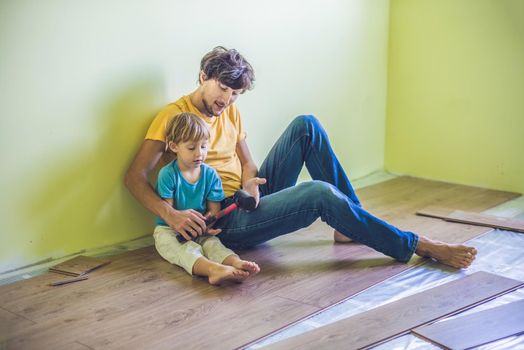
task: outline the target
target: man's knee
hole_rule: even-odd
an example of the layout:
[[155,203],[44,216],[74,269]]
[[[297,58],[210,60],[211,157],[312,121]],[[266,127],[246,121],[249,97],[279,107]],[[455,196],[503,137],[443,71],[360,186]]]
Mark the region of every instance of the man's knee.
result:
[[312,180],[300,184],[303,190],[309,200],[319,204],[331,203],[335,200],[343,200],[343,196],[337,188],[331,184],[327,182],[318,180]]
[[311,115],[299,115],[301,116],[297,116],[292,122],[291,125],[294,127],[301,128],[305,130],[310,130],[319,126],[320,124],[318,120],[315,116]]

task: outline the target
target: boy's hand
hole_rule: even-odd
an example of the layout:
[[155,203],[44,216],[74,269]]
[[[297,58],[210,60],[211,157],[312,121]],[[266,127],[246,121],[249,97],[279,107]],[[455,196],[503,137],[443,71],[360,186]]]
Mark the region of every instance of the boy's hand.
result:
[[213,236],[217,235],[223,231],[220,229],[215,229],[209,228],[206,233],[210,235],[214,235]]
[[[211,227],[215,224],[216,220],[212,222],[208,225],[208,227],[206,233],[214,236],[219,234],[222,230],[220,229],[214,229]],[[207,219],[217,214],[216,213],[208,212],[207,212],[205,216],[205,219]]]
[[191,209],[187,209],[189,210],[175,211],[174,215],[169,216],[165,221],[169,226],[181,235],[187,240],[191,240],[203,234],[206,230],[205,219],[203,215],[197,211]]

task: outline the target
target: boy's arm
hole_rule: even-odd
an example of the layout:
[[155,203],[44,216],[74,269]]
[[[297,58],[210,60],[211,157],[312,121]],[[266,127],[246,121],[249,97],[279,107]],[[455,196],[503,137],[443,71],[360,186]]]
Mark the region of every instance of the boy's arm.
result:
[[[208,199],[207,204],[207,208],[208,212],[206,216],[206,217],[210,216],[215,215],[221,210],[221,206],[220,202],[214,201],[209,201]],[[211,235],[216,235],[220,233],[222,229],[214,229],[211,227],[215,224],[211,223],[209,229],[208,227],[207,233]]]
[[208,234],[215,235],[222,231],[219,229],[213,229],[216,219],[215,217],[221,209],[221,202],[225,197],[220,177],[216,171],[216,170],[210,167],[205,167],[205,180],[208,185],[208,190],[206,193],[206,209],[207,207],[206,221],[208,224]]
[[221,209],[221,203],[217,201],[209,201],[208,199],[207,204],[208,213],[211,215],[214,215],[218,213]]
[[138,201],[151,212],[161,217],[168,225],[187,239],[190,240],[191,236],[196,237],[204,232],[206,227],[203,215],[194,210],[188,210],[180,211],[176,210],[167,202],[159,197],[149,182],[149,177],[150,173],[158,163],[165,149],[165,143],[160,141],[150,140],[145,140],[136,155],[125,176],[125,185]]

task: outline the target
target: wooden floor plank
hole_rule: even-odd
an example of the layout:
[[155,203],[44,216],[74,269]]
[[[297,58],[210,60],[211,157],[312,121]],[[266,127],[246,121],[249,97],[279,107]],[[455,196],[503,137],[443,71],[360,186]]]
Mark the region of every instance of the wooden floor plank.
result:
[[434,207],[429,207],[418,211],[417,210],[417,215],[426,216],[443,219],[447,221],[496,228],[524,233],[524,220],[515,219],[490,215],[446,208]]
[[520,300],[485,310],[432,324],[416,328],[412,330],[414,334],[448,349],[468,349],[482,345],[514,335],[524,333],[524,300]]
[[317,349],[321,348],[338,349],[366,349],[380,344],[394,337],[407,333],[414,328],[476,305],[497,296],[516,289],[524,285],[523,282],[484,272],[478,272],[471,275],[430,289],[387,304],[354,316],[311,331],[270,345],[266,349]]
[[450,207],[465,211],[480,212],[488,209],[512,199],[517,198],[520,194],[508,192],[496,191],[467,186],[451,184],[409,177],[400,177],[379,184],[363,188],[357,192],[365,206],[370,212],[403,229],[423,234],[433,239],[438,239],[449,242],[460,243],[478,236],[490,230],[483,227],[468,225],[459,225],[437,219],[422,217],[414,214],[419,210],[429,206]]
[[[184,271],[180,271],[158,257],[153,260],[148,260],[144,266],[135,261],[133,266],[135,271],[124,269],[118,273],[122,277],[115,279],[114,277],[119,268],[119,263],[112,264],[111,269],[101,270],[92,276],[89,281],[95,281],[83,289],[79,287],[64,289],[69,286],[62,286],[60,290],[41,299],[35,298],[31,300],[34,304],[30,309],[21,308],[22,312],[39,321],[32,327],[13,331],[12,338],[16,337],[20,338],[35,338],[37,342],[53,334],[59,337],[61,333],[82,333],[84,328],[97,324],[103,325],[122,315],[127,315],[142,308],[148,308],[156,302],[164,302],[164,298],[173,298],[184,304],[184,297],[194,298],[195,289],[205,293],[206,288],[218,292],[222,290],[210,286],[205,282],[199,279],[188,279]],[[56,298],[57,293],[62,294],[62,298]],[[17,344],[17,340],[12,339],[11,344]],[[28,339],[24,339],[22,343],[28,342]],[[106,278],[107,275],[114,278]],[[13,348],[19,348],[20,344]],[[59,347],[55,345],[49,348]]]
[[[14,327],[5,343],[7,348],[26,349],[38,344],[40,349],[61,349],[76,341],[89,347],[108,349],[133,344],[135,348],[151,348],[146,345],[153,342],[158,348],[188,345],[183,334],[196,334],[200,324],[210,329],[198,336],[199,345],[223,344],[223,348],[239,347],[309,315],[411,267],[421,260],[415,257],[409,264],[400,264],[385,256],[359,244],[332,244],[332,229],[317,221],[310,227],[292,235],[284,236],[246,252],[240,252],[243,257],[257,261],[262,269],[260,274],[241,284],[234,284],[223,287],[213,287],[201,278],[191,278],[181,269],[166,262],[150,247],[112,257],[112,263],[90,274],[88,281],[52,288],[47,284],[58,277],[48,274],[10,285],[0,287],[0,307],[37,323],[26,327]],[[417,210],[428,205],[442,203],[466,210],[485,210],[512,198],[515,194],[447,184],[410,178],[401,178],[359,190],[358,194],[365,206],[376,214],[389,216],[388,220],[407,229],[455,242],[462,242],[484,233],[488,229],[465,225],[459,225],[413,215]],[[222,326],[232,322],[244,330],[223,332]]]
[[[263,261],[264,275],[271,276],[271,281],[278,289],[276,295],[282,297],[323,308],[340,301],[349,295],[353,295],[397,273],[406,269],[411,265],[402,264],[361,244],[333,244],[332,237],[332,230],[319,222],[312,229],[317,232],[323,232],[324,238],[313,239],[310,230],[298,233],[291,244],[285,239],[278,239],[270,246],[264,247],[268,252],[259,251],[256,256],[251,257],[256,260],[260,256],[276,256],[279,258]],[[302,252],[307,245],[308,255]],[[286,284],[286,288],[279,287]],[[414,259],[414,263],[419,260]]]
[[[127,342],[134,344],[133,348],[150,348],[149,344],[160,340],[170,347],[182,347],[195,342],[199,342],[211,348],[217,338],[210,336],[197,340],[179,336],[184,333],[198,334],[205,325],[209,324],[212,330],[219,326],[214,315],[227,320],[227,327],[236,322],[239,328],[246,323],[269,332],[276,327],[282,327],[303,314],[317,312],[318,308],[271,296],[252,296],[248,290],[240,294],[236,285],[220,289],[201,281],[204,286],[196,286],[199,290],[199,296],[168,293],[171,289],[168,285],[164,286],[165,295],[157,300],[147,300],[147,291],[141,300],[135,297],[127,298],[126,303],[113,298],[115,305],[106,305],[107,309],[97,305],[91,314],[83,310],[67,312],[64,316],[67,323],[42,322],[9,341],[8,345],[15,349],[34,348],[37,344],[40,348],[61,349],[74,339],[93,348],[130,348],[123,345]],[[232,338],[233,342],[245,342],[251,340],[249,331],[245,331]],[[79,319],[79,314],[87,314],[87,318]],[[191,290],[191,286],[186,286],[186,290]],[[224,340],[223,344],[229,344]]]
[[2,308],[0,308],[0,342],[4,341],[12,335],[14,330],[19,329],[23,329],[35,324],[36,323],[19,315],[13,313]]
[[[54,315],[60,315],[67,309],[78,309],[78,301],[82,300],[84,305],[88,305],[95,300],[111,299],[116,296],[131,292],[135,289],[140,289],[143,282],[149,279],[155,279],[158,275],[156,266],[149,264],[144,264],[145,260],[138,254],[125,254],[125,258],[117,256],[112,264],[90,274],[88,282],[79,283],[54,287],[49,286],[49,282],[61,279],[65,276],[54,273],[50,273],[40,276],[33,281],[33,279],[13,284],[22,288],[16,289],[10,289],[6,294],[2,294],[2,307],[8,310],[21,315],[36,322],[54,317]],[[17,297],[17,291],[21,293]]]
[[[49,284],[54,281],[63,279],[65,276],[55,273],[47,273],[25,280],[16,282],[8,285],[0,286],[0,301],[3,306],[13,301],[20,304],[32,304],[31,298],[37,299],[49,294],[55,294],[58,289],[49,287]],[[123,271],[122,266],[130,266],[129,269],[136,269],[137,264],[143,259],[139,252],[133,251],[117,255],[112,256],[111,259],[116,266],[110,266],[104,267],[101,271],[105,271],[105,275],[108,279],[103,283],[106,283],[114,278],[118,278],[118,275],[125,276],[128,271]],[[107,275],[107,268],[111,271],[115,271],[114,275]],[[99,271],[95,272],[91,276],[97,276]],[[89,282],[92,286],[94,281]]]
[[[124,332],[120,329],[114,329],[92,337],[85,335],[79,339],[94,349],[127,349],[131,348],[150,349],[172,349],[176,348],[211,349],[233,349],[253,339],[253,329],[265,334],[284,327],[306,313],[310,314],[320,310],[315,307],[272,296],[259,296],[258,299],[246,298],[241,298],[227,305],[223,303],[207,306],[201,303],[199,307],[201,313],[192,318],[177,318],[178,324],[184,327],[182,331],[173,331],[178,328],[172,323],[169,317],[162,317],[154,323],[145,320],[141,327],[127,317],[121,320],[133,328],[138,332]],[[144,328],[151,332],[143,332]],[[212,334],[207,335],[209,329]]]

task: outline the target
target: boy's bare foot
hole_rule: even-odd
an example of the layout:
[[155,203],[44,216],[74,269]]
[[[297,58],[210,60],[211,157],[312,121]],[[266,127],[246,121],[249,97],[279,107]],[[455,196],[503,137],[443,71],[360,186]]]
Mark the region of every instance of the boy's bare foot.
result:
[[257,274],[260,270],[259,265],[254,262],[242,260],[238,260],[234,262],[233,262],[232,266],[238,269],[246,271],[250,274],[248,275],[253,275]]
[[477,251],[474,247],[470,247],[459,244],[449,244],[442,242],[432,240],[420,235],[418,243],[415,253],[420,256],[432,258],[443,264],[456,268],[468,268],[474,260],[477,253]]
[[244,280],[245,278],[249,277],[249,272],[241,270],[231,266],[221,265],[211,266],[209,270],[208,280],[211,285],[217,285],[223,282],[228,280],[235,281],[239,282]]
[[237,255],[233,254],[227,257],[226,257],[222,263],[222,264],[234,267],[235,268],[242,270],[248,273],[250,274],[248,275],[253,275],[257,274],[260,270],[259,265],[254,262],[243,260]]
[[334,232],[333,237],[335,242],[340,243],[347,243],[352,242],[354,241],[336,230],[334,230]]

